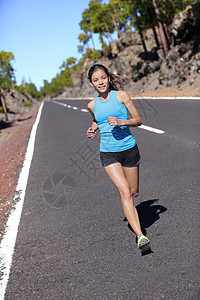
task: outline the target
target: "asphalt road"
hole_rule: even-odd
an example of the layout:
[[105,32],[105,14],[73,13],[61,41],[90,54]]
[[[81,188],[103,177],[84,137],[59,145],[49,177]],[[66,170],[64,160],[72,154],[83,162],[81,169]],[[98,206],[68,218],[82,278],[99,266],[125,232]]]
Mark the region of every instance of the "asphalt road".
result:
[[99,160],[99,135],[93,140],[86,139],[86,131],[91,123],[91,115],[85,111],[88,100],[61,100],[56,102],[45,102],[37,132],[35,147],[12,265],[5,298],[10,300],[39,299],[123,299],[139,300],[164,299],[196,300],[200,298],[198,285],[199,281],[199,183],[200,176],[199,171],[200,160],[199,149],[200,145],[199,126],[200,101],[176,100],[136,100],[135,104],[143,118],[143,124],[164,130],[165,134],[158,134],[139,128],[131,129],[137,141],[142,157],[140,168],[140,196],[134,200],[140,216],[143,229],[151,240],[152,253],[142,257],[135,242],[135,236],[124,220],[124,216],[118,192],[106,174]]

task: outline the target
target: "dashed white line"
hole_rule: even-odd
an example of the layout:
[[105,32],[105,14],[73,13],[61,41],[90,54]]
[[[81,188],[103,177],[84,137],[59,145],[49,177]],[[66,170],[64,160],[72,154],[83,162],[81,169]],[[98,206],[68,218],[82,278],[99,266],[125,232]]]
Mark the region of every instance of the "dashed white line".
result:
[[[163,130],[155,128],[145,125],[142,125],[137,128],[139,128],[152,132],[159,134],[164,134],[165,132]],[[69,108],[71,108],[75,110],[78,110],[78,107],[69,105],[64,104],[61,102],[52,101],[53,103],[61,105],[66,107],[67,106]],[[89,112],[88,109],[79,109],[83,112]]]
[[39,109],[36,120],[32,128],[26,153],[23,165],[21,172],[19,176],[18,183],[16,189],[16,194],[15,199],[19,201],[17,203],[9,216],[6,226],[5,233],[1,242],[0,249],[0,270],[3,274],[1,278],[0,285],[0,300],[3,300],[5,293],[10,271],[14,249],[15,244],[22,210],[24,201],[26,188],[29,175],[29,172],[33,155],[34,149],[35,140],[37,129],[39,122],[43,106],[43,102]]
[[159,134],[163,134],[166,133],[162,130],[154,128],[149,126],[143,125],[142,125],[137,128],[139,128],[149,131]]

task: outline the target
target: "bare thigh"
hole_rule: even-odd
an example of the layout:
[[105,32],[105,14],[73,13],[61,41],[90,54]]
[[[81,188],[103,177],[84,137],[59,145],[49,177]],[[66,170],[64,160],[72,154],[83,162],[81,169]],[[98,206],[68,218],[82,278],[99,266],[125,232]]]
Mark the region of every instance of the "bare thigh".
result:
[[133,167],[123,167],[124,172],[128,182],[131,188],[132,195],[135,197],[137,197],[139,193],[139,163],[137,166]]
[[114,163],[104,168],[111,179],[112,181],[118,189],[120,191],[124,191],[122,190],[129,189],[130,191],[130,186],[129,184],[123,168],[121,164],[119,163]]

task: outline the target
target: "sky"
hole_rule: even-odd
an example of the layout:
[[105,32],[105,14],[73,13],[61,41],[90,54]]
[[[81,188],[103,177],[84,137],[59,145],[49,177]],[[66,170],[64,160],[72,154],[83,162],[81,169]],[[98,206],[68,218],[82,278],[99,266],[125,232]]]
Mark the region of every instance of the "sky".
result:
[[[28,82],[34,83],[38,89],[43,85],[43,80],[47,80],[50,82],[53,77],[60,72],[59,68],[66,59],[70,57],[75,57],[79,60],[81,56],[78,52],[78,45],[80,45],[78,37],[81,32],[79,24],[82,18],[82,13],[88,6],[89,0],[0,0],[0,51],[13,52],[15,60],[10,62],[15,70],[15,75],[18,86],[20,85],[23,78]],[[96,49],[101,49],[97,34],[94,39]],[[103,1],[105,4],[109,1]],[[91,43],[89,47],[93,48]]]

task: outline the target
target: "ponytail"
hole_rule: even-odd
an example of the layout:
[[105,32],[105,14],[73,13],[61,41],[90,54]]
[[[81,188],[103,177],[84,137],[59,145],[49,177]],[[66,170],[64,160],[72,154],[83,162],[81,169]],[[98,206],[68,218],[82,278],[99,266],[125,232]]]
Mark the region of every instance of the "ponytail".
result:
[[91,80],[92,74],[96,71],[100,69],[104,71],[110,79],[109,85],[110,89],[110,90],[114,90],[118,91],[120,90],[124,90],[124,84],[123,86],[124,79],[120,76],[109,72],[109,70],[103,65],[99,64],[95,64],[89,69],[88,74],[88,78],[90,82],[92,82]]
[[124,90],[124,84],[123,86],[124,79],[120,76],[116,74],[110,73],[110,89],[113,90],[119,91],[120,90]]

